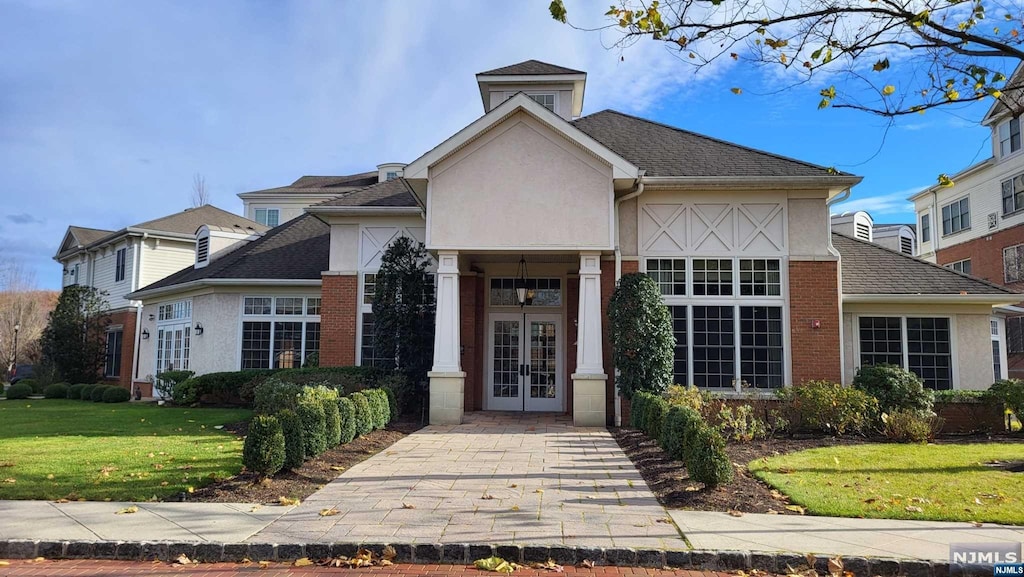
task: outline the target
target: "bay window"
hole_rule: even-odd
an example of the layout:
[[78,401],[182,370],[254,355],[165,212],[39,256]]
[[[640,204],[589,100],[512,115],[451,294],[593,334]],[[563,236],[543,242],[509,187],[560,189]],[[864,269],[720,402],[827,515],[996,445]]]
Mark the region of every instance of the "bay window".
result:
[[240,365],[242,369],[267,368],[297,368],[311,364],[318,364],[320,343],[320,298],[299,296],[257,297],[243,297],[243,314]]

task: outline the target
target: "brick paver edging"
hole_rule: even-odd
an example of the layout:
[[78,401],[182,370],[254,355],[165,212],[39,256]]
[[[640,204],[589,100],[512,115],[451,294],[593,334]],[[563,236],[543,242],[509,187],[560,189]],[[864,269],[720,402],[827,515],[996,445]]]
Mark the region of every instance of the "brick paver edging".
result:
[[[796,553],[696,550],[675,551],[552,546],[469,544],[391,544],[397,554],[394,561],[399,563],[456,564],[472,564],[473,560],[495,556],[521,563],[544,562],[550,559],[562,565],[574,565],[585,560],[601,565],[645,567],[667,567],[711,571],[760,570],[775,573],[788,573],[787,568],[807,568],[807,558]],[[387,544],[319,543],[305,544],[177,542],[0,540],[0,559],[96,559],[138,561],[173,561],[183,554],[199,562],[288,561],[305,557],[316,559],[354,555],[362,547],[379,554]],[[920,560],[885,558],[843,557],[844,568],[858,577],[951,577],[992,576],[992,567],[963,566]],[[815,569],[822,574],[827,574],[828,557],[816,558]]]

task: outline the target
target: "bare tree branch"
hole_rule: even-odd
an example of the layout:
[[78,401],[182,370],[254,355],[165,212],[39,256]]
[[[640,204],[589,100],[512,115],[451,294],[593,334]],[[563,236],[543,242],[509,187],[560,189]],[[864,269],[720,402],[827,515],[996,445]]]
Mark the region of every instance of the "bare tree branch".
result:
[[192,191],[191,196],[192,207],[197,208],[209,204],[210,199],[210,195],[205,182],[205,178],[199,173],[195,173],[193,177]]

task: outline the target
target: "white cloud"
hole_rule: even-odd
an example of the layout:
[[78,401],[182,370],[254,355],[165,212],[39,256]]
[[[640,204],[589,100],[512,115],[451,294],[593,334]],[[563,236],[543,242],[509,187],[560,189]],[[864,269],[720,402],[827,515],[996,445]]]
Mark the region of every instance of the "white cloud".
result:
[[922,186],[879,195],[851,199],[845,202],[833,206],[833,214],[845,212],[864,211],[870,213],[876,220],[879,216],[890,215],[905,215],[914,213],[914,206],[907,198],[928,187]]

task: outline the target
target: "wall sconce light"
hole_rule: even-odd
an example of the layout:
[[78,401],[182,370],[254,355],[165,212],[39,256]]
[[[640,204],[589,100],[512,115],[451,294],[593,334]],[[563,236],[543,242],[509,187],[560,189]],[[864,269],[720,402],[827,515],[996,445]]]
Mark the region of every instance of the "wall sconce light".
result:
[[201,323],[196,323],[194,329],[196,336],[200,336],[204,333],[204,329]]
[[149,314],[148,316],[148,320],[150,321],[154,321],[155,319],[155,315],[153,314]]
[[141,334],[141,338],[144,340],[148,340],[150,336],[149,330],[144,328]]

